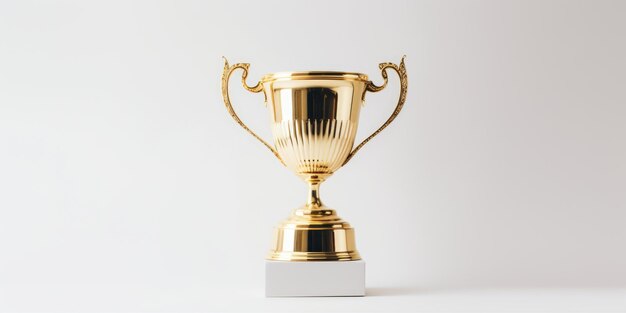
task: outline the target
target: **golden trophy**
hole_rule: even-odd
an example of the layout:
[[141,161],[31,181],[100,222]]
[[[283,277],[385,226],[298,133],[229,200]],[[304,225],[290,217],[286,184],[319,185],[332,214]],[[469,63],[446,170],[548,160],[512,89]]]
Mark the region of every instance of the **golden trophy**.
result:
[[[244,63],[230,65],[226,59],[222,79],[222,94],[226,108],[235,121],[270,150],[282,164],[304,180],[308,185],[308,197],[305,205],[294,210],[290,216],[275,228],[273,245],[267,259],[277,261],[353,261],[361,259],[355,244],[354,229],[337,215],[335,211],[322,203],[319,192],[320,184],[340,168],[348,163],[362,147],[391,123],[401,111],[407,95],[407,76],[403,57],[399,65],[388,63],[379,64],[383,80],[382,85],[375,85],[365,74],[346,72],[314,71],[304,72],[282,72],[265,75],[255,86],[249,86],[246,81],[250,64]],[[254,93],[264,92],[266,106],[269,110],[273,140],[273,146],[266,142],[244,124],[235,112],[230,102],[228,85],[231,74],[238,69],[242,70],[242,84],[245,89]],[[359,121],[360,111],[365,99],[366,92],[377,92],[383,90],[388,82],[388,69],[395,71],[400,79],[400,95],[395,110],[382,126],[354,148],[354,143]]]

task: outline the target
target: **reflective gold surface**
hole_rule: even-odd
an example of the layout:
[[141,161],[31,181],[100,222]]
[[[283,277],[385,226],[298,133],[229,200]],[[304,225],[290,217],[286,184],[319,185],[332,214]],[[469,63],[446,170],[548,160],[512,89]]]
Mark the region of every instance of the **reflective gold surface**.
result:
[[[307,261],[359,260],[352,227],[336,215],[335,211],[325,206],[319,197],[319,187],[322,182],[350,160],[361,147],[391,123],[399,113],[406,99],[407,77],[403,58],[399,66],[392,63],[383,63],[379,65],[384,81],[383,85],[374,85],[365,74],[341,72],[288,72],[265,75],[259,83],[250,87],[246,82],[249,64],[241,63],[230,66],[226,60],[222,80],[222,91],[225,104],[229,112],[238,124],[260,141],[288,168],[304,180],[309,188],[307,201],[305,205],[293,211],[289,218],[276,227],[274,243],[268,258],[272,260]],[[245,125],[239,118],[232,107],[228,93],[228,84],[231,73],[237,69],[243,69],[242,81],[244,88],[252,92],[264,92],[266,105],[269,109],[274,145],[268,144]],[[378,92],[387,86],[387,68],[396,71],[400,77],[401,87],[399,100],[395,110],[383,125],[353,149],[362,105],[367,91]]]

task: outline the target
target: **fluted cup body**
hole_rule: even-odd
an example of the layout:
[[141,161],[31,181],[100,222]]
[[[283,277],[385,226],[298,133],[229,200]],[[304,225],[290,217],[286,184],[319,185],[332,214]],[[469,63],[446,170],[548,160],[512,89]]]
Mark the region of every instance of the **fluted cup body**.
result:
[[272,74],[264,77],[262,81],[270,118],[274,146],[286,166],[298,175],[305,176],[312,174],[331,174],[341,167],[352,150],[359,122],[360,109],[363,103],[367,84],[367,77],[362,74],[338,72],[296,72]]

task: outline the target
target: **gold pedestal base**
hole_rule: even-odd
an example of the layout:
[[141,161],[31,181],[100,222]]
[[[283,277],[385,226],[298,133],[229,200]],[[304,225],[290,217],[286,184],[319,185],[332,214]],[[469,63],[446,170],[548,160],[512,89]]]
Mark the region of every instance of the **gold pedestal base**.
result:
[[346,261],[361,260],[360,256],[356,249],[354,230],[351,226],[336,215],[335,211],[324,206],[308,205],[294,211],[290,217],[277,226],[274,232],[274,245],[267,258],[271,260],[292,261]]

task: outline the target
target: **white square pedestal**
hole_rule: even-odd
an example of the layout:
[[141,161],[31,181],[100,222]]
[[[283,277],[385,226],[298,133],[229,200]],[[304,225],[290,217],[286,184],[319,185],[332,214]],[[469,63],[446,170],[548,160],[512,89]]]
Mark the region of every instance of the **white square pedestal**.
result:
[[266,260],[266,297],[318,296],[365,296],[365,262],[361,260],[357,261],[338,261],[304,262],[272,261]]

